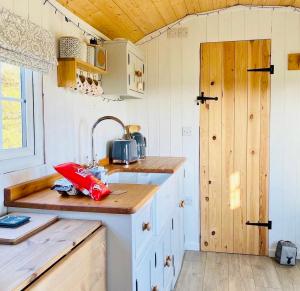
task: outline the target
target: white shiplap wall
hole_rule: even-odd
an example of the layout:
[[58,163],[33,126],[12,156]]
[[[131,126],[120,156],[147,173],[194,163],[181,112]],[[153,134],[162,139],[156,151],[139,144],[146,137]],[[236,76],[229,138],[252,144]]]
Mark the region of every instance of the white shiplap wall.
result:
[[[300,121],[300,71],[287,71],[287,53],[300,52],[300,14],[288,8],[278,10],[235,7],[209,16],[191,16],[183,21],[180,25],[188,28],[188,38],[169,38],[164,34],[143,45],[147,61],[147,95],[144,101],[131,101],[128,106],[130,122],[141,123],[148,138],[148,153],[152,155],[182,155],[187,157],[185,185],[185,196],[188,204],[185,209],[186,227],[186,248],[198,249],[199,222],[199,110],[194,101],[199,92],[199,47],[201,42],[258,39],[270,38],[272,42],[272,62],[275,66],[275,73],[272,77],[271,109],[270,166],[270,218],[273,222],[273,229],[270,233],[270,247],[273,252],[277,240],[284,239],[294,241],[300,246],[300,133],[299,125]],[[182,136],[182,127],[192,127],[192,136]]]
[[[106,115],[114,115],[120,118],[126,123],[127,115],[127,110],[125,102],[116,102],[106,103],[99,99],[88,96],[77,94],[61,88],[57,88],[56,73],[56,69],[44,76],[44,95],[45,104],[44,108],[45,124],[45,137],[46,159],[47,165],[3,175],[0,174],[0,214],[6,211],[3,205],[3,188],[6,186],[42,176],[52,171],[52,165],[67,161],[72,161],[87,162],[86,156],[90,156],[90,132],[93,122],[99,117]],[[77,28],[66,22],[62,16],[54,13],[54,10],[47,5],[43,6],[44,0],[0,0],[0,5],[20,15],[49,30],[55,34],[57,38],[64,35],[71,35],[83,38],[83,34]],[[107,140],[114,137],[120,136],[121,132],[119,126],[109,122],[99,127],[99,135],[101,139],[96,140],[97,147],[100,157],[105,156],[105,145]],[[99,33],[78,19],[78,21],[90,31],[93,31],[99,35]],[[73,19],[77,19],[73,16],[69,15]]]

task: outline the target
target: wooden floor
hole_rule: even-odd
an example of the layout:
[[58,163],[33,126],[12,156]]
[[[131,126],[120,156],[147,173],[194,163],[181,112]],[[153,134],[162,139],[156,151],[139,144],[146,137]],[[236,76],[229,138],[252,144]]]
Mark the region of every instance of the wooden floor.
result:
[[278,265],[272,258],[255,256],[217,253],[204,253],[187,251],[185,255],[183,266],[175,291],[197,291],[234,290],[238,291],[247,290],[300,290],[300,261],[296,267],[289,267]]

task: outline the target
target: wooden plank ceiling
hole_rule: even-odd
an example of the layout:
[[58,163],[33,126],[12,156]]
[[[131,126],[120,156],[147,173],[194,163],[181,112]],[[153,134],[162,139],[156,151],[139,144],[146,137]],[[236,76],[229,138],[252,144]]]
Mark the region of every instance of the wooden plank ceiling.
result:
[[276,6],[287,6],[300,7],[300,0],[56,0],[61,4],[71,11],[76,15],[104,34],[111,39],[118,38],[125,38],[135,42],[141,39],[145,36],[189,14],[211,11],[217,9],[229,7],[236,5],[253,5]]

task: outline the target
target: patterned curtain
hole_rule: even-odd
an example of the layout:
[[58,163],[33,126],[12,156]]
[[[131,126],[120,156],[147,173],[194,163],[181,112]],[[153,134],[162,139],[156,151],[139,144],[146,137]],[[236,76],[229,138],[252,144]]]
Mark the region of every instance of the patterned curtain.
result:
[[57,63],[56,56],[56,48],[54,35],[46,30],[30,21],[19,16],[2,7],[0,9],[0,61],[28,68],[37,71],[48,72]]

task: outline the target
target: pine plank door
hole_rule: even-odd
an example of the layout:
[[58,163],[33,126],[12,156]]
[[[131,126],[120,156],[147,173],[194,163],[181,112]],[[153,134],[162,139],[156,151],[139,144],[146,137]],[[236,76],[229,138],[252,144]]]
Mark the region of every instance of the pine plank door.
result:
[[200,91],[204,92],[204,96],[218,97],[218,101],[210,100],[200,106],[200,157],[201,251],[208,251],[261,255],[268,255],[268,227],[252,225],[248,223],[268,223],[269,219],[268,215],[269,167],[269,126],[270,104],[270,72],[264,71],[247,71],[251,69],[269,68],[271,57],[271,40],[252,40],[247,41],[208,43],[201,44],[200,53],[201,60],[200,71]]

